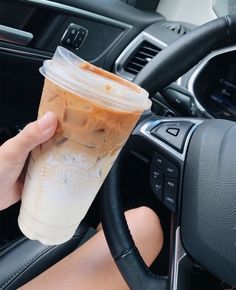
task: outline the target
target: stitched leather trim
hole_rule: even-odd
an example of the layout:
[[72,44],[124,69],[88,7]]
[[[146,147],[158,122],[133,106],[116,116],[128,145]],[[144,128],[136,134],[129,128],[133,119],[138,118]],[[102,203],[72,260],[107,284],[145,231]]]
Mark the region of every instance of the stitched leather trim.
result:
[[[25,270],[43,254],[47,252],[49,250],[55,247],[56,246],[46,246],[46,248],[42,249],[39,253],[34,256],[21,267],[5,282],[3,286],[0,287],[1,290],[3,290],[17,277]],[[11,247],[10,245],[9,249]]]

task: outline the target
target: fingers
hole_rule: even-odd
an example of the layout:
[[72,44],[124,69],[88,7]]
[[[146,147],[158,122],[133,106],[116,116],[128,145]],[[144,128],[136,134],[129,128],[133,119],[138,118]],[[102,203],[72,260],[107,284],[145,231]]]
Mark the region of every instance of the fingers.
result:
[[36,121],[29,124],[16,136],[16,140],[15,141],[20,145],[19,149],[26,150],[27,153],[37,146],[38,145],[46,141],[50,138],[52,137],[55,132],[57,125],[57,119],[56,115],[52,112],[48,112]]
[[29,124],[17,135],[14,138],[10,139],[1,146],[1,152],[9,162],[21,162],[22,158],[26,158],[29,152],[38,145],[46,141],[52,137],[55,132],[57,125],[57,119],[56,115],[52,112],[47,112],[46,114],[36,121]]
[[5,209],[14,204],[18,202],[21,198],[22,186],[20,191],[19,189],[18,191],[17,184],[15,184],[15,185],[11,192],[2,196],[1,195],[0,206],[0,211]]

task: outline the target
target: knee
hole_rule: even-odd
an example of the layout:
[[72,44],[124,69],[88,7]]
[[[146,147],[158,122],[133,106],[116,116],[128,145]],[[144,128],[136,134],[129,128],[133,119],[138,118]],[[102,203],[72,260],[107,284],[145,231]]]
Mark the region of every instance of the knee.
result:
[[143,231],[148,235],[152,235],[154,233],[161,234],[162,236],[162,230],[160,220],[157,214],[151,209],[145,206],[142,206],[131,210],[126,213],[126,217],[128,217],[128,221],[130,219],[134,222],[136,226],[142,227]]
[[147,223],[151,225],[152,226],[154,226],[153,230],[155,229],[159,230],[161,229],[161,225],[160,220],[157,214],[150,208],[145,206],[142,206],[135,209],[133,210],[136,210],[136,215],[139,222],[145,226],[147,225]]
[[126,214],[128,224],[136,245],[141,253],[146,263],[149,265],[152,263],[159,253],[162,247],[163,243],[163,234],[161,224],[159,218],[155,212],[151,209],[147,207],[143,206],[138,208],[130,210]]
[[140,225],[142,228],[143,233],[148,237],[154,239],[159,245],[161,242],[161,247],[163,243],[163,234],[161,225],[160,220],[157,214],[151,209],[145,206],[143,206],[138,208],[137,209],[137,221]]

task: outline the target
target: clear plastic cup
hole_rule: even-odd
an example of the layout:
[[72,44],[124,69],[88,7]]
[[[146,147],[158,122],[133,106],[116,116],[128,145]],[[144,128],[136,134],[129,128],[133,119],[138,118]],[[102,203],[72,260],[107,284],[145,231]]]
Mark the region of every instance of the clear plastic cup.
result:
[[71,238],[80,222],[84,217],[109,171],[143,111],[150,108],[151,103],[147,92],[134,84],[84,61],[63,47],[58,47],[52,60],[46,60],[40,70],[45,77],[45,81],[38,114],[40,118],[47,111],[54,111],[58,118],[58,128],[52,139],[34,149],[31,153],[22,198],[22,202],[18,221],[20,229],[28,238],[38,240],[44,244],[53,245],[63,243]]

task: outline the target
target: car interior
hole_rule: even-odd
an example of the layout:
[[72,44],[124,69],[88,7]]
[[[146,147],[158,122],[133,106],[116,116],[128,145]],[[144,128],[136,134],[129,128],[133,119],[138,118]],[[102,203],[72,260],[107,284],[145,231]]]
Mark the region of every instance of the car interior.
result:
[[[144,112],[87,213],[71,240],[58,246],[48,246],[24,237],[17,224],[20,202],[0,212],[0,290],[16,289],[44,271],[85,242],[96,232],[97,225],[101,222],[112,255],[130,289],[209,290],[232,289],[236,286],[236,151],[236,26],[235,5],[233,0],[195,0],[93,0],[0,0],[0,145],[17,134],[28,123],[36,119],[44,78],[39,72],[44,60],[50,59],[58,46],[62,46],[89,62],[139,85],[148,91],[152,104],[151,110]],[[145,265],[133,242],[124,217],[124,210],[146,205],[156,212],[160,219],[164,234],[164,244],[160,254],[150,268]]]

